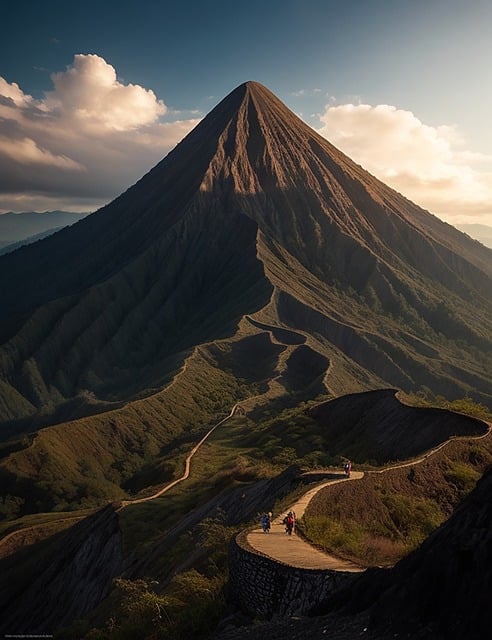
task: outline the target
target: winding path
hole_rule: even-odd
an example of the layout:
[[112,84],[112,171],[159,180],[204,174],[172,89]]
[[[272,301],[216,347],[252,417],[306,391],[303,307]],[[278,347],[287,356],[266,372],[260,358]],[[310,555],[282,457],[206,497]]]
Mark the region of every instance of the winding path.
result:
[[191,463],[192,458],[202,445],[216,429],[229,419],[233,417],[238,408],[238,404],[235,404],[232,408],[228,416],[224,418],[213,426],[193,448],[185,460],[185,469],[183,475],[179,478],[171,482],[152,495],[137,499],[131,500],[122,500],[117,512],[130,505],[146,502],[157,498],[161,496],[179,483],[187,479],[190,475]]
[[[187,479],[190,475],[191,461],[196,452],[215,430],[234,415],[239,408],[239,404],[235,404],[228,415],[212,427],[193,448],[185,460],[185,469],[183,475],[179,478],[169,483],[152,495],[137,499],[131,500],[124,500],[120,502],[116,512],[120,511],[124,508],[131,505],[152,500],[159,497],[181,482]],[[25,536],[27,532],[31,531],[40,530],[47,527],[47,523],[41,523],[32,526],[14,530],[0,539],[0,558],[7,555],[16,550],[17,546],[17,540]],[[74,523],[86,517],[74,515],[73,517],[67,517],[55,520],[48,523],[51,525],[66,521],[73,521]]]
[[[282,522],[284,513],[273,520],[270,533],[266,535],[260,527],[249,532],[246,539],[249,545],[256,551],[276,561],[295,567],[302,568],[323,569],[348,572],[360,572],[365,571],[367,567],[363,567],[319,550],[295,534],[287,536]],[[416,459],[381,469],[367,472],[373,474],[380,474],[395,469],[412,466],[421,463],[456,439],[481,439],[487,437],[492,431],[492,423],[484,422],[489,427],[486,432],[477,436],[453,436]],[[309,503],[318,492],[328,486],[347,481],[345,474],[340,474],[340,478],[328,480],[317,485],[307,492],[295,503],[288,510],[294,511],[297,519],[302,517]],[[352,472],[349,480],[357,480],[363,478],[364,472]]]
[[[362,572],[366,568],[328,554],[321,551],[305,541],[294,532],[291,536],[286,535],[283,521],[284,513],[273,520],[270,533],[263,533],[261,528],[251,531],[247,536],[247,542],[255,550],[275,560],[293,567],[304,568],[323,569],[348,572]],[[349,480],[341,472],[339,478],[329,480],[317,485],[306,493],[288,509],[295,512],[297,519],[301,518],[310,501],[320,490],[329,485],[360,479],[365,475],[361,472],[352,472]]]

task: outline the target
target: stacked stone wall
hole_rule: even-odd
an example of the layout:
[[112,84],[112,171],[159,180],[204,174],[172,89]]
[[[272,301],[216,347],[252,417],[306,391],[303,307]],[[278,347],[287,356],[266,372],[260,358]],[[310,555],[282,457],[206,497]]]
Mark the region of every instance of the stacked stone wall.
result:
[[229,584],[231,598],[242,610],[252,616],[263,619],[307,614],[341,586],[354,579],[356,574],[329,570],[296,568],[271,559],[252,548],[247,541],[247,531],[243,531],[231,540],[229,560]]

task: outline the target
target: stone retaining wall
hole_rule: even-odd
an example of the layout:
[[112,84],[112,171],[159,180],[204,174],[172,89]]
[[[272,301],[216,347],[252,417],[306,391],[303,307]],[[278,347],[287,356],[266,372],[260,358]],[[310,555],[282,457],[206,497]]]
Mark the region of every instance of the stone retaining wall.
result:
[[357,574],[328,570],[295,568],[274,560],[256,551],[247,542],[247,531],[243,531],[231,540],[229,556],[229,583],[231,599],[245,612],[260,619],[268,619],[285,616],[304,615],[325,600],[327,596],[349,581],[354,579]]

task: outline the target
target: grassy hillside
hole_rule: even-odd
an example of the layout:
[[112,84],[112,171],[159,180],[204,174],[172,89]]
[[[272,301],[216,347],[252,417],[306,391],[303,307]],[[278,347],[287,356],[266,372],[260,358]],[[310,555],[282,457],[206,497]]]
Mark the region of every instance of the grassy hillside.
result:
[[[257,524],[259,513],[267,509],[280,514],[304,488],[299,485],[298,464],[311,468],[332,463],[339,468],[345,457],[347,444],[337,432],[344,432],[338,423],[325,424],[315,412],[330,406],[336,414],[343,399],[322,403],[317,410],[312,400],[280,410],[279,396],[274,394],[251,414],[235,416],[214,432],[193,459],[191,477],[158,499],[125,507],[118,515],[119,543],[110,545],[119,560],[114,575],[125,574],[125,580],[116,581],[111,596],[72,628],[66,637],[81,638],[97,627],[88,638],[104,638],[111,623],[116,638],[123,638],[139,625],[141,637],[151,637],[157,628],[169,638],[192,637],[211,629],[224,610],[224,591],[227,579],[227,547],[231,534],[249,524]],[[376,562],[391,562],[405,553],[450,514],[492,459],[491,435],[481,439],[453,440],[426,462],[399,470],[369,474],[366,479],[332,487],[320,508],[333,520],[333,504],[342,524],[336,530],[347,546],[336,551],[346,554],[365,553]],[[411,408],[398,402],[390,391],[351,395],[344,411],[347,433],[363,432],[367,450],[361,461],[369,462],[382,445],[380,422],[401,418],[402,452],[397,457],[404,457],[406,431],[413,433],[416,441],[439,443],[452,433],[464,435],[484,430],[483,423],[448,411],[422,408],[404,423]],[[49,553],[63,554],[62,575],[75,575],[73,567],[81,561],[79,552],[72,559],[67,550],[81,548],[77,531],[84,533],[89,524],[81,524],[14,555],[2,565],[5,578],[14,570],[25,578],[15,579],[19,594],[35,567],[41,582],[49,573]],[[174,383],[199,398],[199,390],[213,374],[211,352],[192,355],[184,373]],[[105,541],[105,510],[91,519],[95,545],[84,540],[87,553]],[[159,450],[158,459],[169,464],[175,451],[188,452],[193,442],[171,440]],[[272,358],[268,340],[258,334],[265,347],[263,361],[259,361],[267,380],[271,377]],[[136,402],[130,414],[135,420],[134,446],[142,446],[140,427],[137,418],[146,419]],[[195,375],[194,366],[202,370],[205,361],[209,362],[208,376],[192,386],[187,375]],[[217,344],[210,348],[215,357],[229,358],[231,345]],[[165,472],[152,466],[131,475],[133,483],[148,474]],[[89,580],[76,585],[67,580],[64,589],[95,590]],[[157,622],[152,613],[154,605],[164,606],[169,614]],[[45,614],[56,616],[56,603],[45,604]],[[388,430],[388,452],[398,446]],[[315,511],[315,530],[326,531]],[[31,588],[23,598],[41,598]],[[156,410],[161,400],[159,393],[154,399]],[[132,432],[121,429],[121,434],[129,438]],[[104,584],[109,588],[111,581],[109,573]],[[362,413],[368,416],[363,424],[360,418]],[[453,429],[447,423],[455,416]],[[83,423],[75,423],[76,434]],[[240,340],[234,348],[244,348]],[[39,524],[31,519],[23,524]],[[198,605],[190,612],[190,602]],[[46,517],[47,534],[51,525]],[[305,528],[311,526],[306,515]],[[240,396],[244,389],[234,390]]]
[[[182,464],[189,450],[213,421],[225,416],[237,400],[255,390],[248,383],[222,371],[215,366],[211,357],[196,350],[186,361],[182,371],[165,391],[110,412],[43,429],[30,440],[24,440],[25,448],[7,454],[0,463],[3,491],[3,515],[10,517],[34,511],[77,509],[119,499],[147,487],[164,483],[182,471]],[[8,508],[17,505],[17,510]]]

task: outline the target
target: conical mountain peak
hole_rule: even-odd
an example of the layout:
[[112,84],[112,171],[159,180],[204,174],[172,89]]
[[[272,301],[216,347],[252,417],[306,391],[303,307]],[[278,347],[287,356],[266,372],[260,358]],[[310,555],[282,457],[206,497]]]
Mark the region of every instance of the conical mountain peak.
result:
[[[423,384],[439,393],[473,393],[481,401],[491,400],[489,366],[477,372],[475,352],[491,353],[492,315],[490,301],[492,253],[384,185],[314,131],[259,82],[248,81],[235,88],[158,165],[109,205],[59,234],[0,259],[0,296],[3,307],[0,335],[12,339],[0,352],[0,388],[19,400],[10,411],[10,420],[27,419],[42,405],[57,407],[88,391],[101,399],[125,400],[129,395],[162,386],[194,347],[230,338],[236,330],[258,332],[262,326],[281,327],[288,345],[307,343],[294,354],[285,384],[301,380],[309,368],[324,380],[323,367],[330,365],[326,378],[331,393],[383,385],[413,390]],[[278,357],[276,332],[259,339],[265,368]],[[272,367],[273,378],[288,365],[279,362]],[[442,356],[435,341],[450,342]],[[256,376],[256,361],[247,370]],[[0,408],[10,404],[0,396]]]
[[283,111],[284,116],[292,113],[280,99],[268,88],[264,85],[256,81],[247,81],[236,88],[230,95],[234,94],[236,90],[240,96],[242,94],[243,99],[247,101],[252,100],[260,111],[263,109],[274,108],[274,107],[279,108]]
[[[316,173],[308,168],[313,165],[312,150],[313,144],[319,148],[325,147],[329,154],[338,154],[340,161],[343,156],[282,103],[268,88],[257,82],[249,81],[236,88],[212,111],[196,129],[196,135],[202,135],[201,127],[208,131],[213,122],[217,128],[217,146],[201,185],[201,190],[213,190],[219,183],[233,185],[236,192],[246,194],[266,192],[272,189],[285,189],[298,184],[313,184],[317,182]],[[314,157],[314,166],[319,161]]]
[[231,102],[237,105],[245,100],[247,101],[251,99],[268,104],[267,102],[278,103],[288,110],[274,93],[264,85],[256,81],[249,80],[239,85],[228,94],[219,104]]

